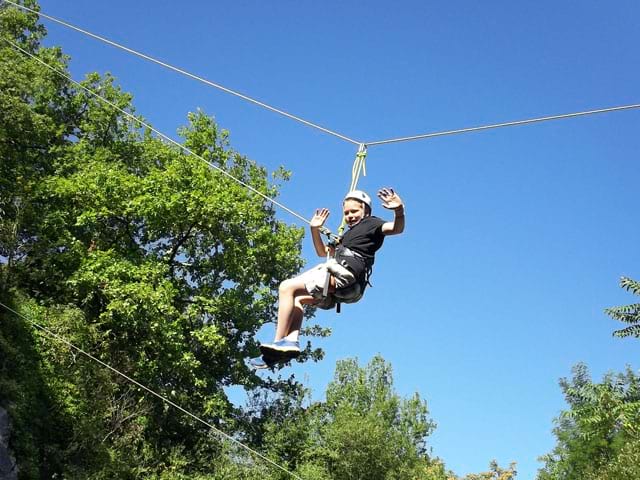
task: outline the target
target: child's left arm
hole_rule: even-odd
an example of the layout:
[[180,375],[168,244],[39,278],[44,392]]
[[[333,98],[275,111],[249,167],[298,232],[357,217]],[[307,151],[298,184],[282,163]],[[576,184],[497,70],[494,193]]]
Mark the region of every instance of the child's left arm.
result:
[[382,202],[383,207],[394,211],[394,220],[383,224],[382,229],[383,234],[388,235],[396,235],[401,233],[404,231],[405,223],[404,204],[398,194],[391,188],[383,188],[378,191],[378,196]]

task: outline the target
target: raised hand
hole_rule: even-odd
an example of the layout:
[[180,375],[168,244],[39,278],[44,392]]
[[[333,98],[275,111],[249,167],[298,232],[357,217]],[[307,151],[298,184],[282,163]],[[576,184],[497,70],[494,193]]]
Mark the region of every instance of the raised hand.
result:
[[403,206],[402,200],[396,192],[391,188],[385,188],[380,189],[377,193],[378,198],[379,197],[382,202],[382,206],[385,208],[394,210]]
[[310,221],[310,226],[313,228],[319,228],[323,226],[330,214],[329,210],[326,208],[322,208],[320,209],[316,209],[315,213]]

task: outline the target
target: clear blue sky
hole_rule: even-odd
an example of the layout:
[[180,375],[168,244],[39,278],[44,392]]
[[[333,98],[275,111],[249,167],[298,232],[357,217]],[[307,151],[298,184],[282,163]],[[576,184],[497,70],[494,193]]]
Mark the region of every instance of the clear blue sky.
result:
[[[404,396],[417,392],[426,399],[438,428],[429,441],[434,453],[459,475],[485,470],[494,457],[503,465],[516,460],[520,479],[534,479],[539,457],[553,447],[552,420],[566,406],[557,383],[578,361],[586,362],[597,380],[607,371],[639,366],[640,340],[614,340],[610,333],[620,325],[606,316],[602,309],[638,300],[617,287],[621,275],[640,279],[638,200],[640,110],[629,111],[371,148],[361,187],[372,192],[384,184],[395,187],[407,204],[407,230],[401,237],[389,238],[377,261],[371,287],[362,303],[344,307],[342,315],[321,311],[315,320],[333,329],[333,336],[320,342],[327,354],[324,361],[290,369],[321,398],[338,359],[357,356],[363,364],[378,352],[393,365],[397,389]],[[43,11],[357,139],[374,140],[640,102],[640,29],[638,0],[562,2],[464,1],[456,2],[254,1],[182,3],[120,0],[69,2],[41,0]],[[135,98],[136,110],[162,131],[173,136],[190,111],[201,108],[231,132],[232,147],[271,169],[281,165],[293,171],[292,180],[283,187],[282,201],[307,217],[320,205],[334,209],[329,227],[338,227],[340,202],[349,184],[354,146],[124,53],[47,21],[49,45],[60,45],[72,58],[72,72],[77,80],[89,71],[111,72]],[[309,262],[316,262],[307,238],[304,253]],[[295,224],[292,216],[280,212],[281,219]]]

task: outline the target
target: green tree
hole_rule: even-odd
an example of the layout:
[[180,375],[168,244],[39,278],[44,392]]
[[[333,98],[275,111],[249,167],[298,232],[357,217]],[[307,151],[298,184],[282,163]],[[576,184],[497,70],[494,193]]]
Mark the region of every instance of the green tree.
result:
[[[34,190],[40,179],[52,172],[51,153],[64,143],[61,118],[65,115],[64,107],[65,81],[35,61],[26,60],[25,55],[6,44],[8,39],[30,53],[38,52],[53,65],[64,68],[67,61],[58,49],[40,49],[39,44],[46,32],[43,26],[37,24],[37,16],[1,4],[0,10],[0,131],[0,300],[16,309],[21,308],[25,296],[9,294],[9,288],[15,284],[14,266],[25,259],[22,245],[25,238],[25,227],[38,217],[31,200]],[[72,429],[70,419],[58,403],[53,389],[46,379],[47,372],[40,361],[40,353],[31,328],[3,309],[0,313],[0,404],[9,411],[14,429],[11,446],[16,454],[23,478],[49,478],[61,469],[66,459],[65,450]],[[37,8],[36,2],[26,1],[27,6]]]
[[621,452],[633,445],[637,447],[640,436],[640,377],[629,369],[623,374],[607,374],[601,383],[592,382],[585,364],[580,364],[573,368],[573,376],[572,380],[562,379],[560,383],[570,409],[562,413],[556,422],[555,433],[557,440],[556,446],[552,452],[541,459],[546,463],[537,477],[541,480],[577,480],[592,477],[607,468],[615,468],[615,463],[620,460]]
[[640,476],[640,439],[635,439],[623,445],[617,453],[607,464],[603,466],[597,471],[587,476],[585,480],[637,480]]
[[297,401],[280,410],[280,414],[271,417],[265,428],[264,441],[273,457],[285,461],[288,466],[309,479],[383,479],[428,478],[417,476],[425,471],[429,461],[426,444],[426,439],[436,425],[428,418],[427,405],[417,394],[408,399],[401,399],[394,390],[391,368],[381,357],[376,357],[365,367],[360,367],[355,359],[345,360],[337,363],[334,379],[327,388],[326,401],[313,403],[304,409],[304,392],[300,392]]
[[[394,390],[391,366],[377,355],[364,367],[359,366],[356,359],[349,359],[338,362],[333,381],[328,384],[325,401],[309,402],[310,392],[302,388],[291,389],[268,398],[256,394],[247,413],[255,419],[252,441],[264,445],[269,456],[307,480],[392,480],[396,479],[427,480],[459,480],[458,476],[446,469],[443,461],[431,455],[426,441],[435,428],[435,424],[429,417],[426,403],[416,394],[408,398],[401,398]],[[508,468],[500,468],[496,462],[490,462],[490,471],[479,474],[469,474],[463,480],[513,480],[516,476],[515,463]],[[281,472],[271,471],[268,476],[260,477],[276,480],[283,480],[288,477]]]
[[465,476],[462,479],[450,471],[446,470],[443,462],[438,459],[430,461],[426,468],[421,472],[419,476],[413,477],[417,480],[513,480],[517,477],[516,464],[512,462],[508,468],[501,468],[495,460],[490,461],[488,471],[476,474],[472,473]]
[[[11,268],[21,255],[20,245],[23,235],[23,227],[35,214],[29,200],[38,179],[52,171],[49,152],[64,142],[59,122],[65,111],[60,96],[64,94],[64,80],[36,62],[27,60],[24,55],[6,43],[8,39],[30,53],[40,52],[47,61],[58,68],[65,67],[66,60],[57,49],[39,49],[39,43],[46,32],[43,26],[37,24],[37,17],[9,7],[3,3],[0,7],[0,112],[0,188],[0,257],[7,266],[0,274],[0,291],[7,291]],[[36,9],[35,2],[27,1],[26,5]]]
[[[277,220],[272,205],[186,153],[153,137],[140,123],[91,95],[5,42],[5,38],[59,70],[66,71],[68,61],[59,48],[40,47],[45,31],[34,16],[3,4],[0,8],[0,205],[0,276],[2,300],[26,316],[218,426],[234,429],[237,415],[224,390],[231,385],[278,390],[293,384],[293,380],[264,383],[243,362],[258,352],[253,336],[260,326],[274,318],[278,283],[301,268],[300,249],[302,230]],[[1,371],[0,404],[8,408],[14,421],[16,452],[25,478],[50,477],[57,473],[68,478],[138,478],[175,470],[176,475],[209,471],[227,448],[196,423],[79,356],[64,345],[37,334],[31,326],[3,311],[0,327]],[[186,147],[266,195],[274,198],[288,173],[281,169],[270,177],[265,169],[231,149],[227,134],[202,112],[195,112],[180,132]],[[132,114],[132,97],[118,88],[113,77],[88,74],[81,84]]]
[[428,463],[420,473],[414,477],[417,480],[458,480],[458,478],[452,471],[447,471],[444,464],[445,463],[438,459],[434,459],[428,462]]
[[[614,319],[630,325],[625,328],[614,331],[613,335],[619,337],[633,336],[639,339],[640,335],[640,303],[636,303],[628,305],[614,307],[604,310],[608,315]],[[623,276],[620,282],[620,287],[636,295],[640,295],[640,282],[638,282]]]
[[489,471],[477,474],[469,474],[464,477],[463,480],[515,480],[517,473],[515,463],[511,463],[509,467],[505,469],[500,467],[497,462],[494,460],[489,463]]
[[335,478],[361,478],[378,479],[406,478],[421,466],[421,460],[427,452],[426,439],[436,426],[429,418],[426,404],[417,393],[409,399],[402,399],[394,392],[391,366],[377,355],[365,368],[359,367],[355,358],[337,363],[334,379],[328,386],[324,408],[318,410],[315,424],[322,442],[308,454],[311,458],[320,459]]

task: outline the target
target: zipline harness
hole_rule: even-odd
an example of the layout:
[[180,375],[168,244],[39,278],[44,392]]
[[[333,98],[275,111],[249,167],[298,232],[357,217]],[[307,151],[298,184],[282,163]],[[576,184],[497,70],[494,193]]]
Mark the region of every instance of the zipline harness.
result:
[[[339,289],[332,293],[329,293],[329,289],[332,271],[328,267],[322,293],[323,299],[318,305],[320,308],[329,309],[335,305],[336,313],[340,313],[340,309],[341,303],[354,303],[361,298],[367,285],[369,285],[369,278],[371,274],[371,267],[368,265],[364,280],[358,278],[356,283]],[[335,257],[342,239],[347,222],[343,214],[341,223],[339,227],[337,235],[333,234],[328,228],[324,226],[320,228],[320,233],[326,235],[327,239],[326,253],[327,255],[327,265],[329,265],[331,260],[336,258]],[[366,176],[366,165],[367,147],[365,143],[360,143],[353,163],[351,183],[348,192],[351,192],[357,189],[357,185],[361,174]],[[343,251],[348,250],[342,247]],[[354,255],[355,252],[349,252]]]

